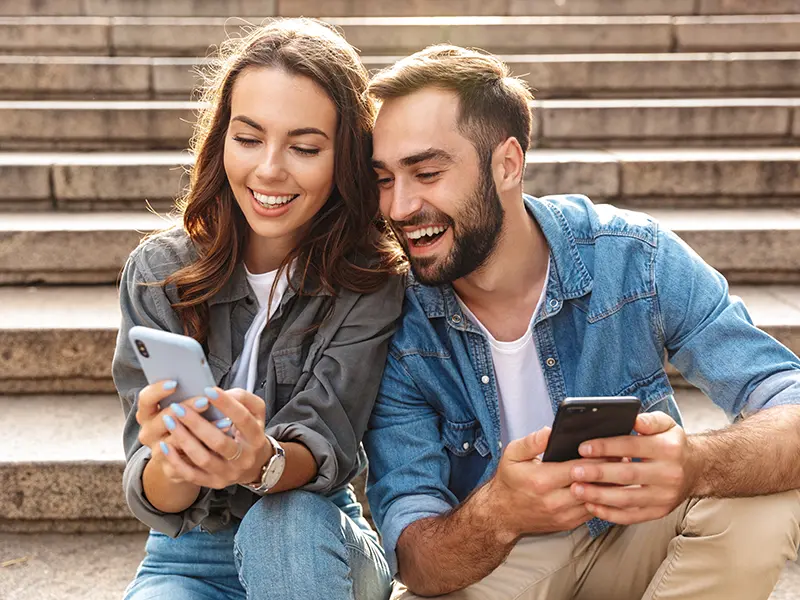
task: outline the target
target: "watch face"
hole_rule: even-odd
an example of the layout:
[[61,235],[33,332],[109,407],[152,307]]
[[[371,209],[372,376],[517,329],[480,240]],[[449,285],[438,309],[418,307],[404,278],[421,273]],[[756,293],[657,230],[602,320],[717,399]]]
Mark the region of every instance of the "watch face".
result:
[[285,466],[285,455],[281,452],[276,452],[276,454],[274,455],[265,469],[262,479],[262,488],[270,489],[276,485],[282,476]]

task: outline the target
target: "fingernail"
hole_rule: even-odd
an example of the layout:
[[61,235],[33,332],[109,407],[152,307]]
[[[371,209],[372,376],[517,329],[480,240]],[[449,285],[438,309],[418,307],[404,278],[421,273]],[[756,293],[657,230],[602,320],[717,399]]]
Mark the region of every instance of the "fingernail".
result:
[[175,429],[176,428],[176,424],[173,418],[169,415],[163,415],[162,419],[167,429],[171,431]]
[[232,422],[230,418],[225,418],[216,422],[216,426],[220,429],[223,429],[228,427],[232,425]]
[[168,455],[169,453],[169,449],[167,445],[163,440],[159,443],[161,451],[164,455]]
[[164,391],[171,391],[176,389],[177,385],[177,381],[173,380],[169,380],[171,381],[166,381],[162,386]]
[[211,399],[217,399],[219,395],[217,390],[212,387],[207,387],[204,391],[205,395]]
[[583,478],[585,474],[585,471],[583,467],[576,467],[574,470],[574,476],[579,479]]
[[585,444],[580,446],[580,453],[584,456],[588,456],[592,454],[593,450],[591,444]]
[[198,399],[197,399],[194,404],[195,408],[199,409],[203,409],[207,407],[209,402],[207,397],[202,397]]
[[574,488],[575,495],[579,497],[582,497],[584,493],[584,486],[580,485],[576,485]]
[[179,404],[175,403],[171,403],[170,407],[174,414],[179,417],[184,417],[186,413],[185,408]]

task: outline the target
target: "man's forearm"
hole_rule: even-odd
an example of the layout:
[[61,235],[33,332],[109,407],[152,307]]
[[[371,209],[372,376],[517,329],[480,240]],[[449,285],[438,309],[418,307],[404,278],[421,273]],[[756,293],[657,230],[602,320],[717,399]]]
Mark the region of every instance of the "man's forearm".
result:
[[689,492],[689,496],[738,497],[765,495],[800,488],[800,439],[800,406],[788,405],[766,409],[724,429],[688,436],[691,451],[690,470],[695,474]]
[[415,594],[425,596],[440,595],[461,589],[486,577],[502,563],[516,542],[516,536],[503,528],[489,502],[491,482],[477,490],[461,505],[446,515],[424,519],[411,524],[402,533],[397,544],[398,575],[400,580]]

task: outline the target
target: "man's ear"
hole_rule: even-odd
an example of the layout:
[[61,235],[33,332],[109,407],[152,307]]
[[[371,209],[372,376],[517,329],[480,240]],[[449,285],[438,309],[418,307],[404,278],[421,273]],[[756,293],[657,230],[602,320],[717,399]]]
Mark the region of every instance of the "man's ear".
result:
[[510,137],[496,147],[493,158],[493,169],[495,176],[496,186],[499,192],[515,190],[521,185],[525,163],[525,155],[518,141],[515,137]]

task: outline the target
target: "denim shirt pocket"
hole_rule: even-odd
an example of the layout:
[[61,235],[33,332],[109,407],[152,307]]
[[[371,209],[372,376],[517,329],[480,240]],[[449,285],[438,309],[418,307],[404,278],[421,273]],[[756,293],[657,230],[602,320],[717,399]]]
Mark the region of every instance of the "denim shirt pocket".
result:
[[464,500],[477,485],[483,474],[491,458],[489,445],[480,424],[477,420],[462,422],[451,421],[443,418],[441,423],[442,441],[449,455],[451,468],[449,487],[460,501]]
[[669,381],[667,373],[661,369],[650,376],[637,381],[621,390],[615,395],[622,396],[634,396],[638,398],[642,405],[641,412],[649,412],[659,410],[666,412],[675,418],[678,412],[674,409],[672,399],[674,391]]

